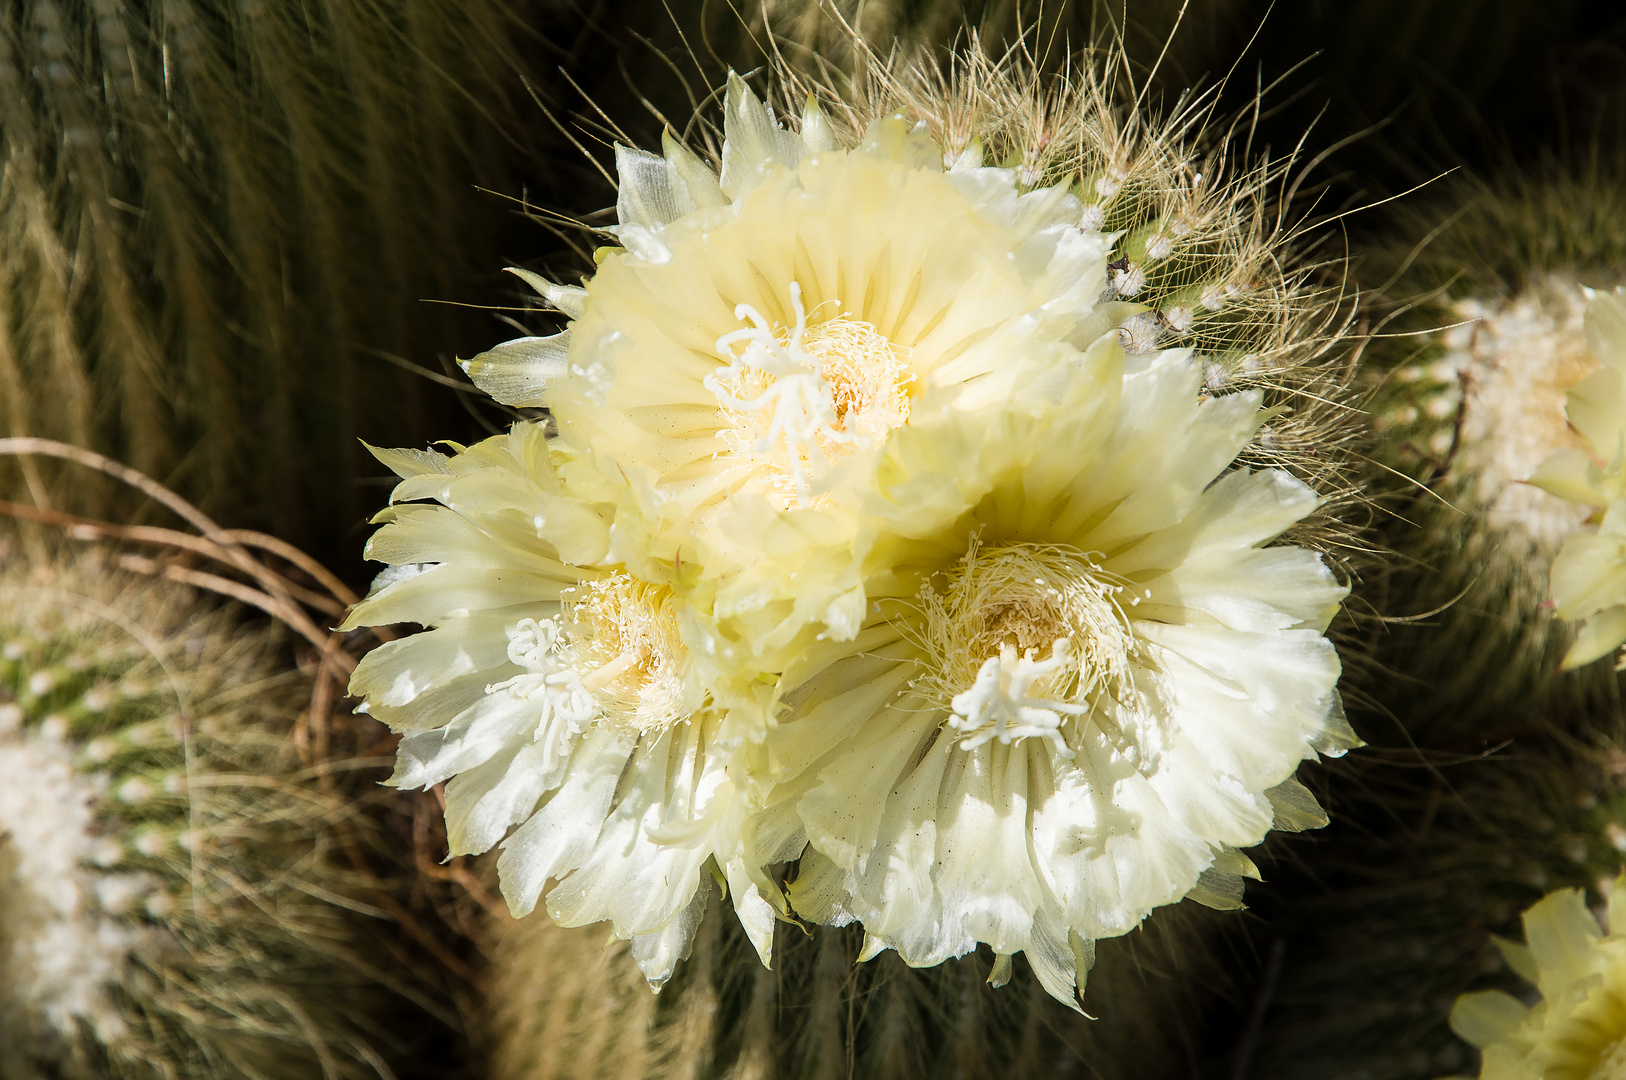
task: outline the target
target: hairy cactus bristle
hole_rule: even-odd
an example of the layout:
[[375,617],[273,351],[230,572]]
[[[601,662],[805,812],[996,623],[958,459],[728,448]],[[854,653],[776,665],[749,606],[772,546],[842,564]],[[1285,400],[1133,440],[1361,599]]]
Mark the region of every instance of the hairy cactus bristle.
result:
[[1399,677],[1376,689],[1384,705],[1405,723],[1413,737],[1444,748],[1474,750],[1538,717],[1541,723],[1585,714],[1614,694],[1614,677],[1603,670],[1558,671],[1574,632],[1550,612],[1548,572],[1563,538],[1584,526],[1587,512],[1525,482],[1550,453],[1580,444],[1564,413],[1566,392],[1598,366],[1583,337],[1584,286],[1611,288],[1626,270],[1626,202],[1606,174],[1550,174],[1464,182],[1429,207],[1416,209],[1372,260],[1376,273],[1394,276],[1385,299],[1408,306],[1369,351],[1374,456],[1386,469],[1392,516],[1383,537],[1399,558],[1386,580],[1388,615],[1411,618],[1386,632],[1381,658]]
[[0,1072],[9,1077],[108,1076],[138,1080],[257,1076],[377,1077],[411,1062],[436,1032],[444,1043],[456,1026],[443,980],[400,948],[373,866],[356,861],[388,851],[354,747],[334,732],[330,760],[302,760],[296,748],[312,681],[288,664],[283,636],[183,587],[131,578],[100,553],[32,558],[0,551]]
[[965,1080],[1075,1075],[1106,1078],[1175,1075],[1197,1051],[1195,1015],[1229,986],[1222,961],[1225,914],[1185,905],[1160,911],[1131,937],[1102,942],[1083,1002],[1096,1021],[1070,1011],[1049,997],[1018,961],[1007,986],[989,987],[993,958],[980,953],[928,969],[911,969],[890,952],[856,964],[863,937],[857,929],[779,927],[774,971],[762,968],[738,925],[715,910],[703,921],[691,955],[661,994],[653,996],[623,942],[606,943],[599,929],[562,929],[539,917],[497,926],[486,1014],[494,1080],[621,1080],[636,1077],[684,1078],[797,1076],[813,1080],[956,1077]]

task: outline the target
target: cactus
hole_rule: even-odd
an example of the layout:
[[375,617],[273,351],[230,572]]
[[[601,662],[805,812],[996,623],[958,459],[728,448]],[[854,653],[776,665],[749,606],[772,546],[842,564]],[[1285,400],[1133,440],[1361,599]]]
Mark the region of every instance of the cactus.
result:
[[[368,469],[355,438],[407,426],[426,433],[462,415],[451,395],[380,357],[387,353],[439,371],[437,352],[480,331],[463,308],[427,302],[470,299],[471,267],[493,264],[510,207],[475,186],[519,195],[517,117],[540,117],[525,94],[519,61],[546,31],[528,28],[529,7],[489,2],[181,0],[30,0],[10,6],[0,37],[0,361],[0,434],[46,436],[105,452],[163,480],[233,523],[265,528],[321,552],[363,513],[356,482]],[[75,511],[123,514],[110,488],[93,484],[64,489],[50,465],[29,463],[0,470],[0,488]]]
[[613,1080],[651,1076],[688,1080],[785,1076],[808,1080],[955,1077],[976,1080],[1038,1076],[1138,1077],[1178,1074],[1199,1052],[1188,1018],[1229,985],[1221,958],[1226,924],[1222,914],[1184,904],[1162,910],[1130,937],[1102,942],[1083,1002],[1095,1020],[1058,1005],[1019,962],[1008,985],[989,987],[994,958],[981,952],[929,969],[910,969],[891,952],[857,964],[862,935],[857,929],[778,927],[774,970],[763,969],[737,923],[714,911],[703,921],[691,955],[659,997],[651,994],[624,941],[608,945],[596,929],[563,929],[540,918],[497,921],[486,1019],[493,1080]]
[[108,553],[25,557],[13,541],[0,556],[0,1069],[8,1077],[376,1077],[409,1063],[435,1033],[446,1043],[453,1021],[441,979],[393,940],[399,931],[380,908],[392,902],[366,865],[385,845],[353,748],[336,733],[325,759],[310,723],[311,679],[287,664],[284,636],[172,583],[155,584],[118,571]]

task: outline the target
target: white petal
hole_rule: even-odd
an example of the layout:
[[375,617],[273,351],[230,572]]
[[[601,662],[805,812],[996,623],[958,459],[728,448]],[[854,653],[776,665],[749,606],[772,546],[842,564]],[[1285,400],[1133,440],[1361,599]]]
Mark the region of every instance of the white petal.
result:
[[570,331],[548,337],[526,337],[510,340],[459,363],[475,385],[498,401],[516,407],[545,407],[547,386],[568,374]]
[[666,162],[673,175],[695,205],[702,208],[726,206],[729,202],[720,189],[717,176],[711,167],[671,136],[670,132],[663,132],[662,141]]
[[1458,999],[1451,1012],[1449,1021],[1451,1030],[1473,1046],[1484,1048],[1506,1037],[1521,1026],[1531,1010],[1505,991],[1494,990],[1464,994]]
[[502,615],[448,621],[440,628],[382,644],[365,655],[358,664],[348,686],[352,696],[366,698],[371,706],[402,706],[436,686],[470,673],[507,666],[506,638],[503,632],[509,618]]
[[[960,751],[950,738],[940,738],[949,760],[940,788],[934,880],[939,908],[936,949],[951,948],[958,954],[983,941],[999,954],[1026,950],[1033,933],[1036,912],[1055,904],[1035,870],[1028,842],[1029,826],[1028,780],[1031,756],[1047,759],[1051,749],[1041,740],[1021,740],[1009,746],[989,743],[972,752]],[[900,955],[912,960],[913,951],[899,946]],[[1036,766],[1048,772],[1048,761]]]
[[1626,607],[1615,607],[1597,613],[1588,618],[1578,632],[1574,643],[1563,659],[1562,666],[1564,670],[1573,670],[1594,662],[1613,651],[1626,641]]
[[1062,905],[1066,924],[1089,938],[1118,935],[1133,929],[1152,908],[1180,899],[1213,860],[1213,848],[1172,817],[1151,782],[1117,751],[1113,743],[1092,730],[1078,748],[1074,762],[1053,759],[1055,790],[1041,801],[1035,794],[1034,843],[1041,869],[1048,875],[1047,883]]
[[691,903],[665,927],[653,932],[632,936],[631,954],[653,989],[658,992],[674,972],[677,964],[688,957],[695,933],[704,914],[709,901],[716,891],[715,884],[708,876],[701,883]]
[[858,149],[863,154],[887,158],[909,169],[924,169],[936,172],[942,171],[942,151],[930,136],[924,123],[910,124],[900,116],[888,116],[871,121],[867,127]]
[[767,169],[776,165],[794,169],[807,149],[797,136],[782,129],[774,122],[767,108],[752,92],[738,75],[731,72],[725,97],[723,165],[720,181],[721,190],[732,199],[738,199],[759,183]]
[[1594,946],[1603,933],[1579,889],[1561,889],[1544,897],[1523,914],[1527,946],[1540,974],[1538,985],[1543,997],[1550,1001],[1560,998],[1574,986],[1593,975],[1600,958]]
[[771,967],[773,939],[778,920],[773,908],[762,896],[757,885],[746,872],[743,864],[736,861],[730,863],[726,871],[730,896],[737,916],[741,924],[764,966]]
[[432,450],[416,450],[408,448],[383,448],[364,443],[371,454],[405,480],[431,474],[445,476],[453,475],[448,456]]
[[816,153],[841,149],[840,144],[830,123],[816,99],[810,94],[807,99],[801,118],[800,135],[809,152]]
[[1023,954],[1041,985],[1051,996],[1079,1013],[1083,1012],[1077,997],[1083,992],[1088,972],[1093,965],[1095,956],[1095,942],[1067,929],[1049,910],[1045,909],[1035,913],[1034,928],[1030,941]]
[[832,860],[849,871],[861,871],[872,854],[884,817],[891,814],[889,795],[908,764],[937,727],[941,713],[925,709],[911,714],[902,707],[885,711],[862,727],[859,734],[842,747],[843,753],[819,770],[818,785],[801,799],[797,806],[811,841]]
[[538,703],[502,693],[488,694],[455,717],[443,728],[407,735],[398,745],[395,772],[387,783],[400,788],[426,788],[482,763],[521,738],[527,738],[541,719],[541,708]]
[[349,630],[358,626],[415,623],[431,627],[447,617],[461,617],[473,611],[490,610],[527,602],[541,605],[558,602],[561,589],[567,584],[550,573],[449,565],[442,564],[415,577],[395,583],[355,607],[340,628]]
[[484,853],[500,840],[510,827],[525,820],[530,816],[542,794],[559,783],[557,764],[548,762],[552,746],[526,743],[511,748],[481,765],[453,777],[445,787],[445,814],[449,852],[452,856]]
[[1313,794],[1296,779],[1289,779],[1265,792],[1272,805],[1274,813],[1273,828],[1284,831],[1301,831],[1324,827],[1329,821],[1326,811],[1320,806]]
[[702,876],[702,868],[713,852],[704,843],[682,844],[657,842],[650,834],[672,821],[687,822],[698,800],[694,782],[696,765],[703,754],[692,735],[693,725],[680,725],[655,737],[643,737],[627,764],[614,805],[604,817],[598,841],[576,870],[547,895],[548,914],[561,925],[574,926],[609,920],[622,935],[651,933],[669,924],[689,905]]
[[617,144],[614,149],[618,181],[617,218],[620,226],[633,225],[651,227],[663,225],[694,211],[696,206],[686,187],[670,167],[666,158]]
[[1259,792],[1289,778],[1303,756],[1307,741],[1323,731],[1333,706],[1332,691],[1342,670],[1334,647],[1315,630],[1291,630],[1257,634],[1242,633],[1215,626],[1177,626],[1136,622],[1136,634],[1162,648],[1157,661],[1167,675],[1163,688],[1171,715],[1181,718],[1181,734],[1192,741],[1213,771],[1234,776]]
[[631,747],[609,733],[596,729],[588,733],[573,756],[567,780],[528,821],[502,843],[498,866],[501,890],[515,918],[531,913],[548,879],[573,870],[590,853],[599,835]]
[[853,916],[848,909],[847,904],[850,881],[849,875],[815,848],[809,847],[798,861],[796,878],[789,886],[790,901],[796,914],[812,922],[825,925],[844,926],[853,921]]
[[451,679],[422,691],[401,705],[369,704],[368,714],[388,726],[392,732],[410,734],[438,729],[444,726],[450,717],[455,717],[484,699],[491,684],[522,674],[522,668],[506,663],[501,667],[486,669]]
[[506,267],[505,271],[521,278],[542,296],[554,307],[572,319],[581,318],[584,312],[584,303],[588,295],[586,289],[578,287],[561,285],[550,281],[531,271],[517,267]]

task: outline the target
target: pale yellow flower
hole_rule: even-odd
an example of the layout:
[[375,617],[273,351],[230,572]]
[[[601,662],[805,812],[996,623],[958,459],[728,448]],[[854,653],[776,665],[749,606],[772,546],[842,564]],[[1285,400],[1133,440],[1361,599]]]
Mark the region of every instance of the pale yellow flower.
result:
[[672,580],[716,617],[750,619],[756,648],[782,647],[810,620],[850,637],[863,613],[860,583],[816,561],[857,528],[842,490],[893,430],[907,425],[922,396],[937,390],[944,407],[975,408],[1005,392],[1018,358],[1072,356],[1141,306],[1103,299],[1112,236],[1080,227],[1081,206],[1065,185],[1026,190],[1014,170],[985,167],[975,145],[949,160],[924,129],[895,116],[871,122],[858,145],[844,146],[811,98],[795,133],[779,128],[763,104],[735,77],[726,96],[721,175],[669,138],[664,158],[619,146],[618,249],[606,250],[581,290],[533,281],[572,321],[563,335],[507,343],[465,365],[473,380],[503,402],[549,407],[563,432],[631,482],[638,506],[618,519],[613,555],[649,580]]
[[1599,530],[1568,535],[1552,567],[1552,595],[1560,617],[1585,621],[1563,664],[1567,669],[1586,665],[1615,650],[1626,640],[1626,470],[1626,303],[1621,294],[1599,293],[1592,298],[1586,317],[1587,342],[1602,366],[1567,393],[1566,414],[1586,446],[1556,452],[1531,476],[1531,483],[1551,493],[1591,508]]
[[357,667],[350,686],[371,714],[402,734],[392,785],[423,788],[443,782],[450,854],[480,854],[502,841],[498,869],[505,898],[516,915],[530,913],[551,878],[546,909],[563,926],[609,920],[657,988],[684,956],[712,889],[711,860],[727,881],[735,909],[767,961],[774,915],[746,874],[739,831],[745,807],[729,774],[725,721],[697,683],[680,627],[682,605],[667,585],[642,581],[608,558],[612,504],[579,495],[561,476],[573,457],[534,423],[518,423],[510,432],[449,455],[428,451],[374,451],[401,479],[366,554],[390,565],[376,591],[353,610],[345,627],[414,622],[430,628],[370,652]]
[[[1292,774],[1304,758],[1357,743],[1338,706],[1339,659],[1323,633],[1347,590],[1310,550],[1267,546],[1320,504],[1288,473],[1236,465],[1245,448],[1264,449],[1259,355],[1197,358],[1155,349],[1245,288],[1217,254],[1175,248],[1193,230],[1182,213],[1114,211],[1115,234],[1076,192],[1091,189],[1103,201],[1133,180],[1149,206],[1164,195],[1146,191],[1148,177],[1086,175],[1083,131],[1067,136],[1077,152],[1049,169],[988,167],[975,128],[954,123],[926,94],[911,108],[931,123],[856,107],[842,117],[844,136],[810,97],[793,133],[733,77],[724,104],[724,141],[716,170],[669,137],[662,156],[618,147],[617,240],[578,289],[521,274],[569,320],[569,329],[497,346],[464,366],[501,402],[547,409],[558,426],[558,483],[592,506],[579,555],[561,554],[547,569],[555,586],[604,573],[658,595],[669,629],[632,631],[621,623],[589,662],[585,644],[601,637],[580,618],[535,649],[547,668],[515,677],[594,696],[563,736],[517,726],[501,740],[581,745],[621,737],[603,756],[626,764],[615,791],[658,783],[625,740],[654,745],[690,722],[637,723],[645,691],[609,702],[597,683],[631,676],[619,641],[669,641],[682,704],[670,716],[692,717],[696,772],[712,778],[681,798],[649,796],[646,822],[576,870],[552,898],[589,872],[675,917],[706,857],[727,877],[738,912],[754,935],[770,905],[820,923],[862,920],[874,945],[932,965],[985,942],[1008,958],[1025,951],[1051,993],[1071,1003],[1097,940],[1135,927],[1152,908],[1189,896],[1217,906],[1238,906],[1242,876],[1254,871],[1238,850],[1275,828],[1309,828],[1326,820]],[[386,555],[394,563],[440,561],[483,583],[490,606],[511,594],[488,561],[495,533],[435,556],[416,549]],[[513,491],[432,495],[464,517],[521,507]],[[684,861],[682,887],[633,880],[627,866],[657,858]],[[428,585],[437,620],[462,619],[464,577]],[[1062,123],[1086,126],[1098,97],[1070,97]],[[575,525],[521,509],[552,544]],[[552,799],[599,830],[600,804]],[[1202,178],[1152,170],[1194,201]],[[552,856],[525,857],[540,877],[571,868]],[[618,933],[676,925],[616,917]],[[768,868],[795,862],[788,896]],[[451,773],[442,765],[412,776],[420,784]]]
[[1523,915],[1527,944],[1497,942],[1510,966],[1539,990],[1540,1000],[1531,1007],[1501,990],[1460,996],[1450,1018],[1452,1029],[1483,1052],[1480,1080],[1619,1080],[1626,1075],[1626,934],[1626,877],[1616,878],[1609,898],[1606,933],[1576,889],[1561,890],[1545,897]]
[[1284,473],[1231,467],[1262,421],[1257,393],[1200,399],[1201,364],[1178,352],[1125,368],[1122,349],[1106,336],[1077,361],[1025,366],[1003,399],[976,410],[925,408],[887,441],[866,482],[858,557],[869,607],[854,639],[811,642],[781,680],[778,721],[752,755],[754,772],[775,784],[752,827],[761,864],[801,858],[787,903],[804,919],[863,923],[874,949],[893,947],[911,965],[932,965],[986,943],[1004,960],[1022,951],[1053,996],[1072,1002],[1099,938],[1128,933],[1154,908],[1190,896],[1217,906],[1237,906],[1251,863],[1235,850],[1257,844],[1271,828],[1312,828],[1326,819],[1293,774],[1302,759],[1356,745],[1338,702],[1339,658],[1323,632],[1347,591],[1312,550],[1268,544],[1319,504],[1315,493]]

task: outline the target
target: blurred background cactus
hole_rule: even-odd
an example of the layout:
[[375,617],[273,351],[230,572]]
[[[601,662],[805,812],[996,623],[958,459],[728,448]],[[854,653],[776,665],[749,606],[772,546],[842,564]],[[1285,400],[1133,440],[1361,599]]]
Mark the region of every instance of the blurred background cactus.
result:
[[1564,538],[1585,526],[1590,510],[1524,483],[1552,452],[1581,444],[1565,416],[1565,393],[1599,366],[1583,334],[1587,286],[1608,290],[1626,280],[1626,208],[1617,167],[1595,161],[1579,173],[1552,166],[1534,174],[1511,168],[1495,181],[1457,180],[1406,207],[1389,236],[1369,245],[1367,266],[1381,284],[1368,298],[1385,323],[1367,351],[1375,458],[1390,473],[1374,482],[1390,492],[1384,538],[1398,558],[1381,583],[1386,611],[1411,620],[1390,626],[1378,639],[1378,653],[1396,677],[1371,689],[1414,739],[1448,751],[1478,751],[1522,730],[1542,730],[1608,706],[1619,694],[1609,664],[1559,672],[1575,630],[1553,617],[1548,603],[1551,562]]
[[[1532,737],[1492,758],[1446,766],[1417,783],[1400,783],[1391,772],[1387,789],[1369,793],[1368,814],[1327,841],[1316,863],[1260,892],[1266,921],[1258,930],[1265,956],[1276,956],[1275,979],[1247,1075],[1262,1079],[1324,1077],[1328,1080],[1429,1080],[1453,1074],[1477,1075],[1477,1053],[1452,1032],[1447,1020],[1459,994],[1488,989],[1528,994],[1493,939],[1520,940],[1519,915],[1546,892],[1567,886],[1586,890],[1590,904],[1602,905],[1626,855],[1626,754],[1617,723],[1612,733],[1596,732],[1583,741],[1559,736]],[[1379,805],[1387,819],[1377,831]]]
[[[535,5],[357,0],[181,0],[136,4],[113,0],[24,0],[7,6],[0,41],[0,433],[51,436],[110,453],[170,484],[234,523],[264,527],[330,557],[378,496],[356,486],[363,472],[357,437],[426,439],[461,414],[453,396],[388,361],[395,355],[440,372],[438,359],[490,336],[479,313],[432,301],[489,301],[514,209],[475,187],[522,195],[521,160],[532,180],[550,175],[518,118],[536,119],[521,71],[548,48]],[[107,510],[115,492],[80,480],[65,486],[48,466],[0,468],[4,488],[66,509]]]
[[329,728],[312,711],[313,680],[290,665],[287,634],[186,588],[119,571],[112,551],[56,552],[0,532],[0,1072],[9,1078],[371,1077],[440,1074],[457,1027],[452,980],[413,947],[392,915],[405,909],[411,887],[375,785],[382,762],[343,721]]
[[929,969],[910,969],[891,950],[860,964],[860,928],[779,926],[773,971],[763,968],[730,911],[714,903],[698,934],[693,953],[658,997],[651,994],[624,941],[607,943],[600,928],[563,929],[540,918],[496,920],[485,1025],[494,1080],[621,1080],[653,1076],[678,1078],[796,1076],[809,1080],[962,1078],[966,1080],[1052,1076],[1131,1077],[1184,1075],[1199,1058],[1201,1033],[1193,1022],[1204,1006],[1234,988],[1228,974],[1239,916],[1186,903],[1161,910],[1128,937],[1102,941],[1083,1001],[1089,1017],[1071,1011],[1048,995],[1019,960],[1009,985],[988,987],[994,959],[985,951]]

